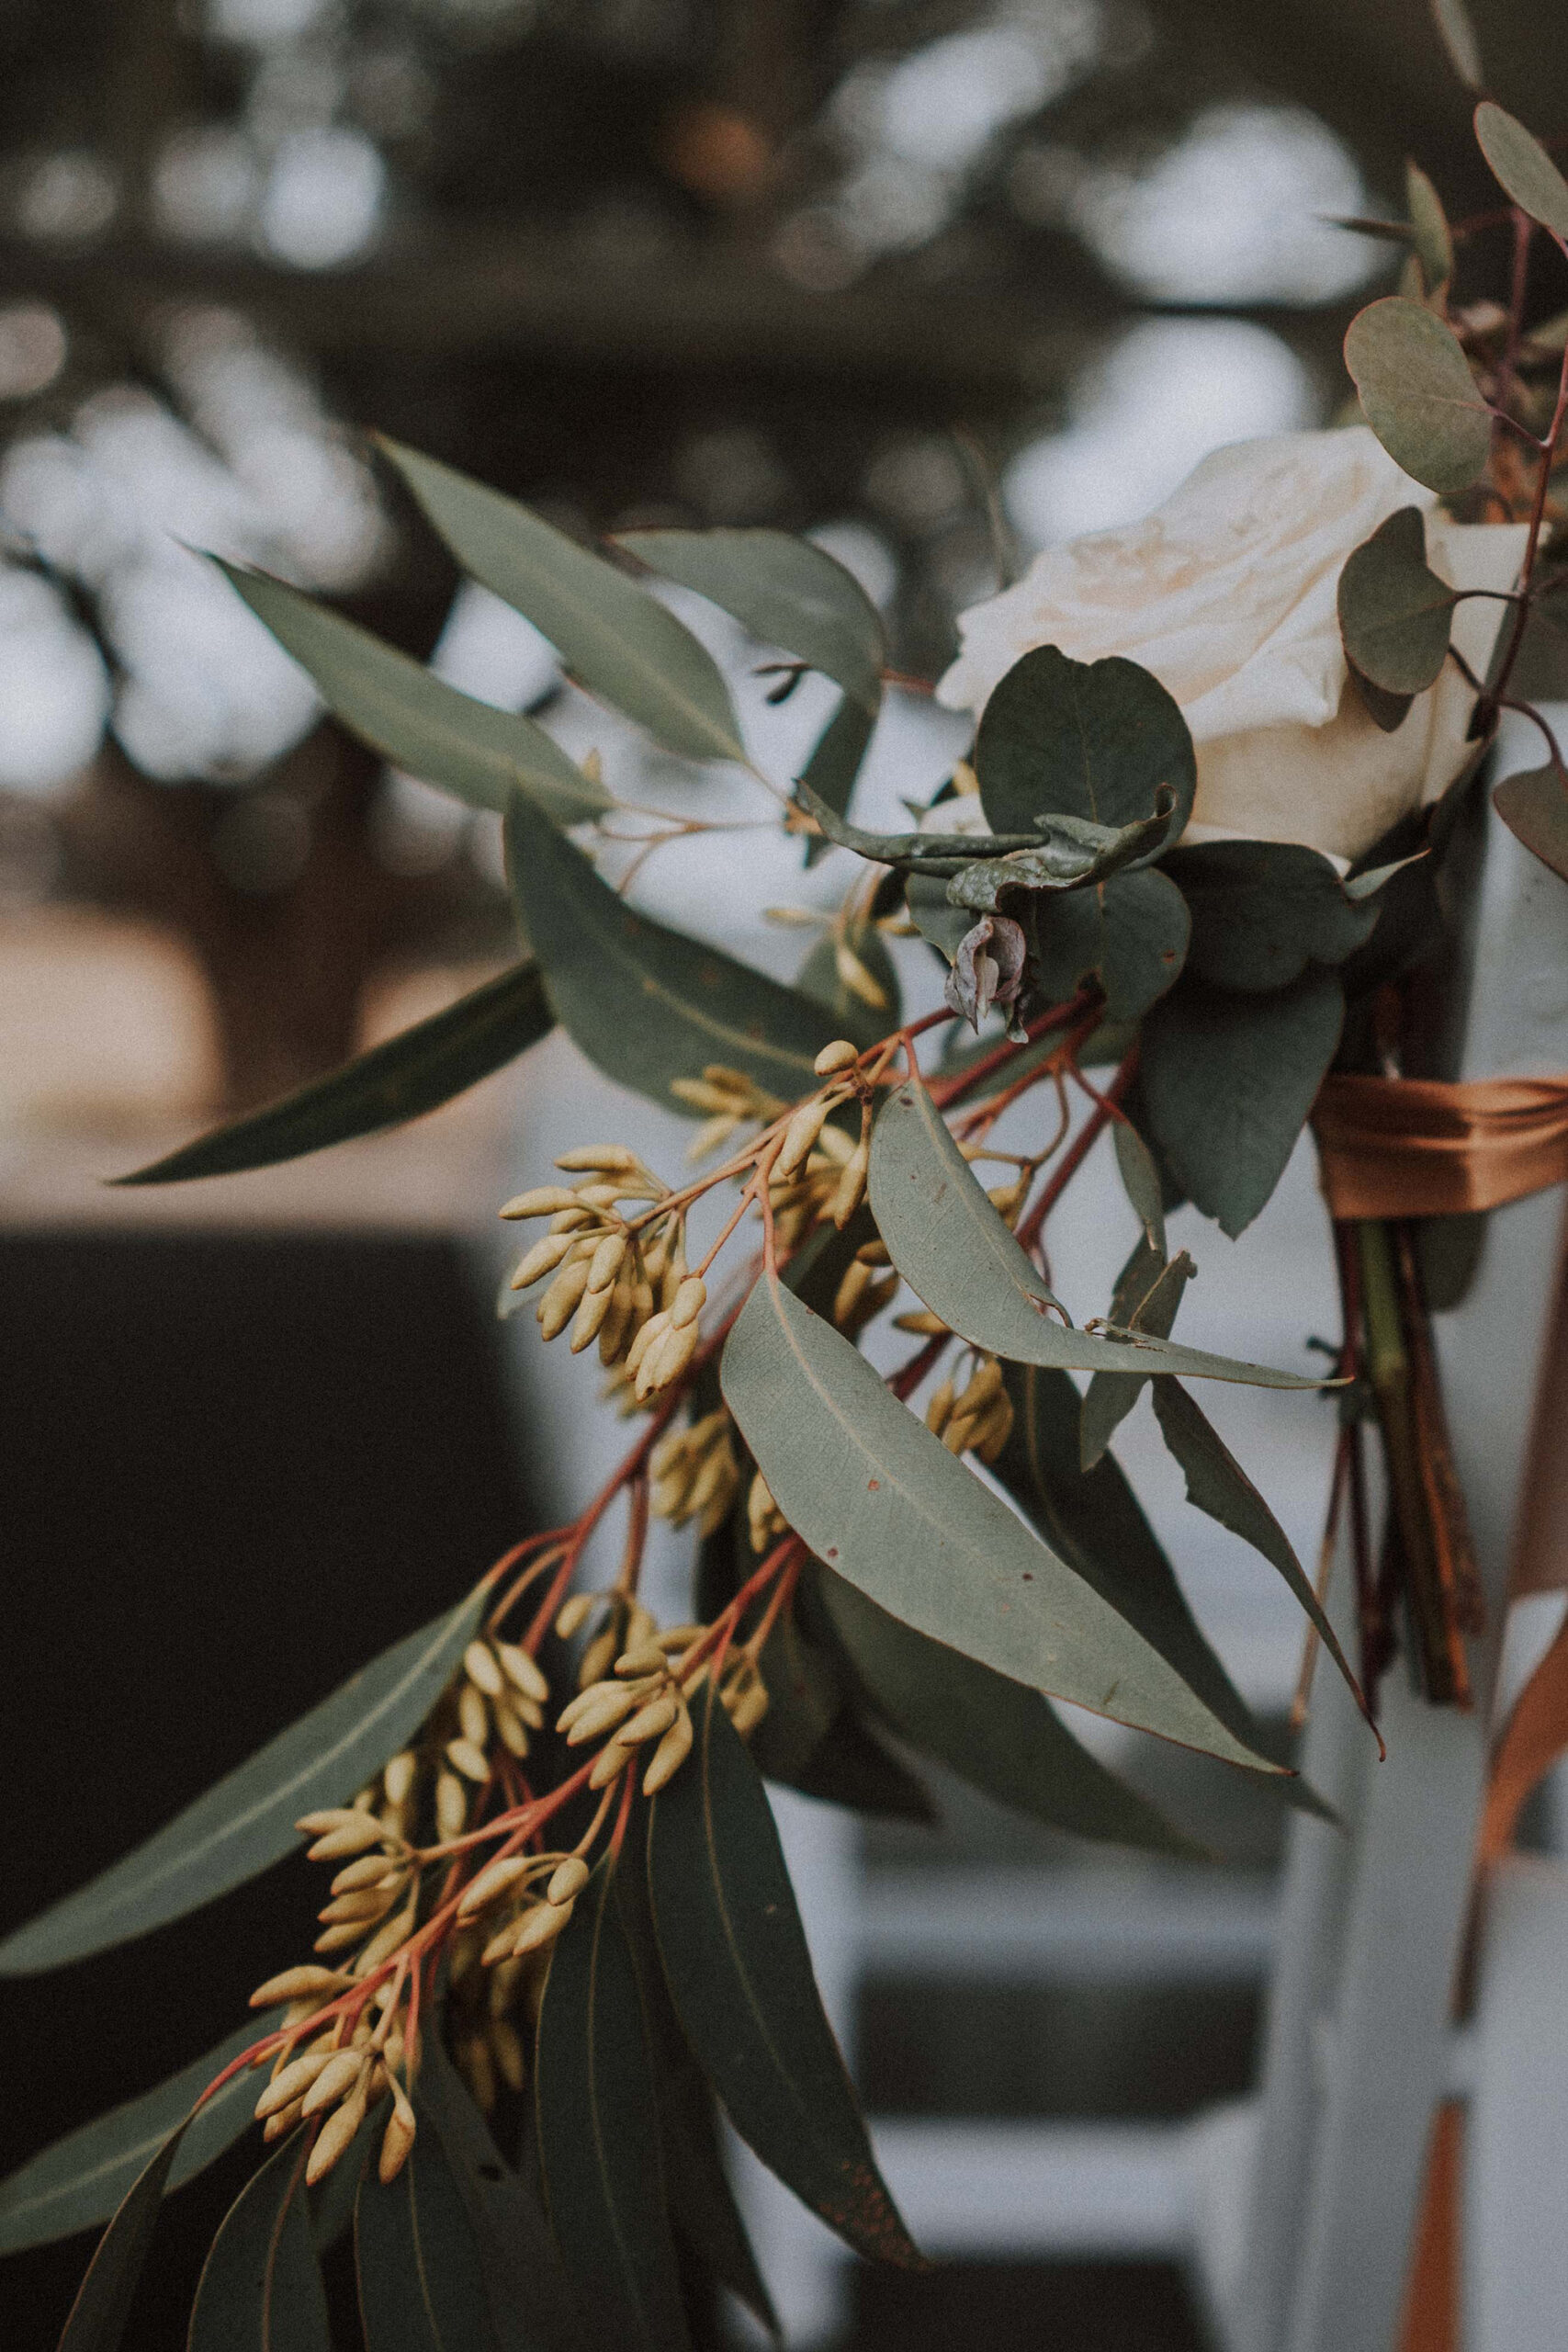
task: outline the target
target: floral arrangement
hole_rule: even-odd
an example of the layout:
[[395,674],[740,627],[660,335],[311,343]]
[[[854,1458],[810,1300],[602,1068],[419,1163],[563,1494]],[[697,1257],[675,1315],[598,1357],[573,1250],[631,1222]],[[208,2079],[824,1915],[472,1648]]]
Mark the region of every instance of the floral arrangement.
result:
[[[694,590],[785,655],[780,693],[814,669],[840,701],[783,806],[807,861],[840,852],[847,883],[831,934],[789,987],[634,910],[594,864],[612,797],[538,725],[479,704],[281,581],[229,574],[346,725],[398,764],[505,819],[509,878],[525,950],[500,978],[356,1063],[127,1181],[164,1182],[270,1163],[416,1115],[524,1053],[557,1023],[611,1080],[699,1120],[685,1170],[654,1170],[624,1143],[586,1141],[502,1213],[527,1229],[512,1289],[534,1299],[541,1339],[597,1352],[629,1441],[616,1472],[571,1524],[525,1536],[436,1623],[397,1644],[136,1851],[9,1939],[0,1970],[43,1970],[140,1936],[257,1873],[302,1840],[330,1874],[312,1953],[278,1952],[231,2040],[0,2185],[0,2244],[13,2247],[107,2222],[64,2334],[69,2352],[117,2344],[163,2198],[257,2122],[261,2163],[212,2245],[191,2323],[193,2352],[254,2340],[304,2352],[328,2344],[318,2256],[352,2227],[367,2344],[682,2347],[693,2278],[771,2312],[720,2159],[717,2113],[861,2255],[919,2262],[882,2179],[815,1985],[762,1776],[866,1812],[924,1817],[923,1757],[1058,1828],[1172,1853],[1189,1841],[1077,1740],[1057,1701],[1218,1757],[1312,1808],[1207,1645],[1110,1445],[1145,1388],[1192,1505],[1246,1539],[1291,1589],[1369,1718],[1400,1627],[1431,1699],[1461,1702],[1475,1597],[1408,1230],[1371,1216],[1339,1227],[1343,1340],[1322,1374],[1269,1370],[1172,1338],[1192,1259],[1167,1246],[1166,1214],[1185,1199],[1234,1237],[1258,1215],[1335,1075],[1396,1070],[1421,965],[1442,946],[1444,854],[1514,682],[1527,628],[1559,589],[1552,491],[1568,399],[1568,321],[1526,325],[1527,261],[1540,232],[1568,252],[1568,184],[1526,129],[1483,103],[1476,132],[1506,195],[1516,256],[1507,307],[1455,288],[1486,224],[1450,231],[1432,186],[1412,171],[1404,290],[1361,311],[1345,346],[1365,423],[1223,449],[1146,521],[1055,549],[965,622],[941,699],[978,717],[972,753],[906,832],[866,832],[847,813],[889,675],[880,616],[849,574],[814,545],[767,530],[638,531],[601,555],[491,491],[402,447],[385,452],[461,568],[535,621],[573,677],[680,759],[751,765],[721,673],[645,578]],[[1207,1381],[1297,1389],[1333,1380],[1342,1410],[1330,1521],[1350,1505],[1361,1643],[1353,1667],[1269,1504],[1201,1409]],[[1107,1129],[1127,1198],[1133,1249],[1103,1315],[1046,1256],[1050,1213]],[[1568,874],[1568,775],[1543,718],[1543,764],[1498,796],[1506,819],[1538,854]],[[638,1593],[650,1518],[694,1531],[690,1620],[660,1626]],[[942,985],[918,1016],[901,1012],[886,933],[919,933]],[[1389,1459],[1393,1536],[1372,1558],[1362,1449],[1375,1430]],[[613,1582],[580,1581],[591,1541],[615,1513],[623,1537]],[[910,1349],[885,1378],[857,1342],[889,1315]],[[694,1263],[687,1218],[713,1193],[728,1214]],[[996,1141],[1015,1105],[1033,1123],[1026,1149]]]

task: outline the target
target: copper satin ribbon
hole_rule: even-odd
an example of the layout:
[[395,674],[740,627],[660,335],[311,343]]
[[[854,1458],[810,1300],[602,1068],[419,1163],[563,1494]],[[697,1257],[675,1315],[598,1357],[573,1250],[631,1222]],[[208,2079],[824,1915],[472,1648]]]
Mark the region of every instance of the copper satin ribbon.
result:
[[[1418,1217],[1490,1209],[1568,1180],[1568,1080],[1498,1079],[1458,1083],[1335,1074],[1324,1082],[1313,1115],[1325,1193],[1335,1219]],[[1402,2331],[1402,2352],[1461,2352],[1463,2109],[1450,2100],[1435,2111]],[[1476,1868],[1481,1877],[1511,1849],[1521,1806],[1543,1776],[1568,1750],[1568,1627],[1566,1621],[1517,1702],[1495,1751],[1477,1841]],[[1568,1579],[1568,1487],[1556,1464],[1562,1449],[1554,1440],[1568,1384],[1568,1302],[1560,1287],[1554,1328],[1551,1330],[1510,1594],[1562,1587]]]
[[1568,1179],[1568,1079],[1496,1079],[1458,1083],[1336,1074],[1325,1080],[1313,1113],[1325,1194],[1335,1219],[1405,1218],[1490,1209]]

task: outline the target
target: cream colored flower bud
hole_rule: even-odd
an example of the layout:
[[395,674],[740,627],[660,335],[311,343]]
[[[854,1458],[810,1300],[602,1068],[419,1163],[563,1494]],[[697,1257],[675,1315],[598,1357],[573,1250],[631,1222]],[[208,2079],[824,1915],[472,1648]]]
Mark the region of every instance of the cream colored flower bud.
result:
[[858,1209],[864,1196],[869,1169],[870,1147],[869,1137],[863,1136],[842,1171],[834,1195],[830,1214],[835,1227],[840,1231],[844,1230]]
[[265,1981],[248,1996],[251,2008],[269,2007],[286,2002],[291,2004],[301,2001],[321,2002],[348,1988],[352,1980],[341,1973],[313,1964],[294,1966]]
[[773,1182],[786,1181],[804,1164],[820,1135],[830,1106],[822,1100],[813,1100],[800,1105],[788,1122],[782,1145],[772,1172]]
[[536,1314],[543,1339],[547,1341],[556,1338],[572,1317],[587,1289],[589,1270],[586,1261],[574,1260],[563,1267],[554,1279],[541,1299]]
[[378,2164],[378,2177],[383,2185],[389,2185],[400,2171],[413,2145],[417,2128],[414,2111],[395,2077],[391,2081],[393,2110],[383,2135]]
[[306,2168],[306,2186],[312,2187],[330,2172],[352,2144],[364,2117],[367,2102],[363,2087],[333,2114],[322,2127],[308,2159]]
[[831,1313],[834,1324],[842,1328],[850,1322],[867,1291],[871,1288],[874,1278],[871,1271],[857,1259],[851,1261],[840,1280],[834,1295]]
[[707,1119],[699,1126],[685,1150],[684,1158],[688,1164],[695,1166],[719,1149],[734,1134],[742,1123],[734,1113],[724,1113]]
[[954,1408],[955,1395],[953,1381],[945,1377],[929,1399],[925,1416],[927,1428],[934,1434],[941,1436],[948,1424]]
[[254,2110],[255,2120],[263,2121],[303,2097],[332,2061],[334,2053],[319,2051],[298,2058],[283,2067],[259,2097]]
[[571,1190],[559,1185],[547,1185],[531,1190],[513,1197],[502,1205],[499,1213],[502,1218],[511,1220],[526,1219],[544,1215],[551,1215],[576,1208],[580,1204],[579,1195]]
[[560,1862],[551,1876],[547,1888],[547,1901],[558,1906],[572,1902],[587,1884],[591,1873],[588,1863],[580,1856],[571,1856]]
[[510,1755],[518,1759],[527,1757],[530,1747],[529,1727],[523,1720],[516,1707],[509,1700],[502,1699],[492,1703],[492,1711],[496,1734]]
[[942,1335],[948,1329],[942,1319],[928,1310],[921,1309],[907,1312],[895,1317],[895,1328],[913,1335],[932,1338]]
[[572,1172],[631,1173],[640,1170],[641,1164],[635,1153],[626,1147],[617,1145],[593,1145],[575,1148],[558,1157],[555,1163],[561,1170]]
[[694,1737],[693,1723],[688,1709],[682,1704],[671,1726],[660,1740],[644,1775],[642,1788],[645,1796],[652,1797],[670,1781],[690,1752]]
[[383,1842],[384,1833],[378,1818],[373,1815],[355,1814],[354,1825],[333,1829],[318,1838],[308,1849],[309,1859],[321,1861],[350,1858]]
[[668,1329],[644,1358],[637,1375],[637,1392],[640,1399],[670,1385],[684,1373],[696,1353],[700,1335],[695,1322]]
[[590,1771],[588,1784],[591,1790],[599,1791],[613,1783],[631,1759],[631,1752],[616,1740],[611,1740],[601,1751]]
[[333,1898],[317,1915],[325,1927],[355,1920],[365,1927],[383,1917],[397,1899],[402,1881],[400,1877],[384,1885],[350,1891]]
[[681,1283],[669,1310],[671,1329],[682,1329],[694,1323],[707,1301],[706,1283],[697,1276],[688,1276]]
[[975,1448],[981,1460],[988,1465],[995,1463],[1006,1447],[1014,1425],[1014,1408],[1011,1398],[1004,1392],[992,1402],[982,1429],[976,1439]]
[[546,1901],[525,1912],[512,1939],[511,1951],[513,1958],[542,1950],[558,1937],[570,1920],[573,1907],[570,1902],[558,1905]]
[[353,1964],[355,1976],[361,1978],[370,1973],[400,1947],[413,1929],[415,1923],[415,1909],[412,1901],[384,1924],[357,1955]]
[[576,1188],[573,1198],[581,1204],[600,1211],[615,1206],[627,1193],[630,1188],[619,1181],[581,1184]]
[[302,2111],[307,2119],[337,2103],[354,2087],[367,2070],[367,2062],[360,2052],[350,2050],[332,2053],[322,2067],[317,2070],[304,2098]]
[[517,1644],[497,1643],[494,1654],[504,1675],[525,1697],[542,1706],[547,1703],[550,1696],[550,1686],[544,1673],[530,1652]]
[[599,1330],[598,1344],[600,1363],[610,1367],[617,1363],[633,1333],[635,1319],[635,1285],[623,1275],[611,1294],[609,1306]]
[[681,1101],[695,1110],[716,1114],[734,1114],[734,1100],[731,1091],[703,1080],[684,1079],[678,1079],[671,1082],[671,1091]]
[[579,1632],[597,1603],[598,1595],[591,1593],[579,1593],[567,1598],[557,1613],[554,1629],[558,1638],[569,1641]]
[[529,1874],[530,1863],[525,1856],[511,1856],[496,1860],[479,1872],[460,1896],[457,1913],[458,1921],[467,1921],[513,1890]]
[[630,1748],[662,1736],[675,1720],[679,1710],[679,1702],[673,1693],[665,1692],[656,1696],[646,1703],[621,1726],[616,1737],[623,1747]]
[[646,1694],[646,1686],[640,1682],[632,1684],[602,1683],[581,1696],[591,1702],[573,1714],[570,1707],[558,1721],[558,1730],[563,1730],[569,1747],[579,1747],[597,1738],[629,1715]]
[[392,1805],[400,1806],[406,1804],[412,1791],[417,1770],[417,1759],[414,1751],[404,1749],[389,1759],[383,1770],[383,1787],[386,1798]]
[[263,2130],[263,2144],[271,2144],[294,2128],[299,2120],[299,2102],[296,2101],[267,2120]]
[[464,2036],[456,2045],[454,2057],[476,2103],[487,2116],[494,2109],[496,2096],[495,2072],[487,2040],[481,2034]]
[[597,1339],[609,1313],[613,1299],[612,1289],[595,1290],[591,1285],[583,1293],[573,1322],[569,1343],[571,1354],[581,1353]]
[[574,1206],[553,1215],[547,1227],[548,1236],[555,1237],[564,1235],[584,1237],[592,1240],[602,1221],[592,1209],[577,1202],[573,1194]]
[[464,1668],[470,1681],[489,1698],[500,1695],[503,1682],[502,1671],[496,1654],[486,1642],[476,1640],[469,1644],[464,1654]]
[[856,953],[843,940],[835,944],[834,956],[835,971],[841,985],[861,1001],[876,1010],[884,1009],[887,1003],[886,993]]
[[831,1042],[820,1050],[814,1062],[814,1073],[821,1079],[833,1076],[856,1065],[859,1059],[859,1050],[851,1041],[841,1038]]
[[502,2018],[491,2020],[488,2030],[490,2047],[498,2071],[509,2087],[515,2093],[522,2091],[526,2077],[523,2045],[515,2029],[508,2019]]
[[669,1311],[662,1309],[650,1315],[641,1326],[627,1352],[626,1362],[628,1374],[637,1376],[649,1350],[670,1328]]
[[588,1288],[591,1293],[608,1291],[613,1286],[628,1252],[629,1238],[625,1233],[612,1233],[604,1237],[597,1244],[591,1261]]
[[727,1699],[725,1703],[736,1730],[743,1737],[748,1736],[767,1713],[770,1703],[768,1692],[759,1678],[747,1683],[732,1700]]
[[481,1965],[487,1969],[493,1969],[509,1959],[517,1924],[510,1918],[485,1944],[480,1956]]
[[974,1411],[1001,1393],[1004,1385],[1004,1377],[999,1361],[993,1357],[983,1360],[976,1367],[965,1389],[964,1400],[966,1407]]
[[351,1828],[363,1825],[363,1809],[348,1806],[339,1806],[316,1810],[298,1818],[295,1825],[297,1830],[313,1837],[320,1837],[341,1828]]
[[656,1639],[639,1643],[636,1648],[626,1650],[615,1662],[615,1674],[620,1681],[663,1674],[665,1661],[662,1649]]
[[482,1692],[470,1682],[465,1682],[458,1694],[458,1718],[461,1734],[464,1739],[482,1751],[489,1736],[490,1723],[489,1708]]
[[890,1263],[890,1257],[886,1244],[879,1237],[861,1246],[856,1254],[857,1259],[863,1263],[874,1269],[886,1268]]
[[438,1835],[442,1840],[448,1840],[462,1834],[467,1822],[468,1800],[462,1781],[451,1771],[444,1770],[437,1777],[435,1792],[435,1815]]
[[582,1690],[604,1679],[621,1646],[621,1635],[613,1622],[602,1629],[585,1647],[579,1665],[579,1689]]
[[516,1293],[526,1289],[560,1264],[569,1255],[573,1246],[571,1236],[564,1233],[547,1236],[527,1251],[518,1262],[510,1278],[509,1287]]
[[464,1736],[447,1742],[444,1752],[452,1767],[466,1779],[481,1785],[490,1778],[490,1767],[484,1750],[472,1741]]
[[361,1939],[365,1933],[365,1923],[357,1921],[337,1922],[326,1928],[313,1941],[312,1950],[321,1954],[345,1950]]

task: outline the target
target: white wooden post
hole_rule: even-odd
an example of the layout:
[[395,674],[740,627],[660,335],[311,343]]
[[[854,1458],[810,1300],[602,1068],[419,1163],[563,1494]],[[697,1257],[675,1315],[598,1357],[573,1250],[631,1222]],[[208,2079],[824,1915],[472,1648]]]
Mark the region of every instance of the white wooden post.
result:
[[[1292,1829],[1281,1940],[1269,2031],[1247,2261],[1226,2326],[1236,2352],[1394,2352],[1433,2110],[1449,2084],[1453,2041],[1449,2003],[1470,1900],[1471,1859],[1484,1781],[1509,1559],[1559,1263],[1562,1188],[1495,1212],[1475,1280],[1459,1307],[1437,1319],[1437,1351],[1490,1611],[1491,1633],[1472,1650],[1476,1711],[1429,1708],[1413,1697],[1401,1663],[1386,1679],[1382,1714],[1390,1758],[1378,1765],[1363,1727],[1330,1677],[1319,1676],[1304,1769],[1345,1815],[1344,1834],[1297,1815]],[[1478,832],[1468,975],[1454,976],[1460,1011],[1447,1076],[1558,1075],[1568,1069],[1568,887],[1529,856],[1489,811]],[[1501,741],[1498,772],[1540,764],[1540,739],[1528,720],[1508,718]],[[1527,2352],[1554,2337],[1490,2335],[1471,2352]],[[1568,2211],[1568,2179],[1560,2173],[1546,2193]],[[1345,1632],[1349,1612],[1342,1591],[1334,1614]]]

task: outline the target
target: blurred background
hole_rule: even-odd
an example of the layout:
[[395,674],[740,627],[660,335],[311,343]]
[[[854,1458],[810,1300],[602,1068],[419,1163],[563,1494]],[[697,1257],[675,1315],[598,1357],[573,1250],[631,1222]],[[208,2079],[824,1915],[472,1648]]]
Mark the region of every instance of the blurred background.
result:
[[[20,1844],[6,1902],[18,1917],[108,1858],[587,1480],[582,1391],[493,1316],[492,1203],[565,1143],[629,1120],[558,1039],[415,1129],[256,1177],[125,1195],[101,1181],[434,1009],[510,955],[496,825],[381,764],[322,718],[308,683],[197,551],[250,560],[334,600],[474,695],[536,716],[626,797],[695,808],[691,782],[564,683],[544,640],[452,569],[373,458],[374,428],[513,492],[580,536],[653,524],[768,524],[812,531],[886,609],[900,671],[930,682],[954,650],[954,616],[1043,545],[1143,513],[1222,442],[1327,421],[1345,398],[1338,342],[1355,304],[1394,280],[1399,248],[1333,221],[1401,212],[1404,156],[1419,158],[1458,218],[1495,202],[1424,0],[6,0],[0,28],[0,1312],[14,1699],[4,1733]],[[1201,2293],[1184,2269],[1199,2112],[1250,2082],[1282,1818],[1172,1756],[1121,1758],[1149,1787],[1179,1785],[1231,1864],[1185,1874],[1074,1850],[945,1790],[940,1832],[865,1832],[797,1799],[785,1820],[833,1996],[913,2226],[944,2260],[932,2281],[852,2279],[817,2233],[754,2194],[793,2343],[1183,2346],[1202,2341]],[[299,1887],[272,1883],[131,1953],[6,1996],[22,2036],[6,2160],[217,2038]],[[1188,1336],[1281,1361],[1334,1317],[1312,1170],[1302,1164],[1242,1246],[1185,1231],[1204,1268]],[[842,877],[770,832],[661,851],[638,898],[783,973],[806,951],[764,906],[830,907]],[[1229,1538],[1181,1525],[1168,1471],[1133,1423],[1127,1453],[1218,1645],[1256,1705],[1282,1713],[1300,1658],[1294,1620]],[[930,794],[964,747],[964,729],[914,690],[891,696],[862,790],[870,822]],[[1493,86],[1548,137],[1568,122],[1568,71],[1526,0],[1472,0]],[[1275,1507],[1308,1556],[1322,1508],[1326,1415],[1263,1419],[1238,1391],[1224,1424],[1242,1452],[1273,1449]],[[752,646],[710,609],[675,598],[731,673],[761,764],[786,776],[820,714],[812,685],[772,711]],[[1127,1242],[1093,1167],[1057,1242],[1092,1312]],[[13,2269],[7,2344],[51,2343],[84,2254],[76,2245]],[[675,1162],[678,1123],[639,1110],[631,1136]],[[174,2341],[178,2285],[140,2340]]]

